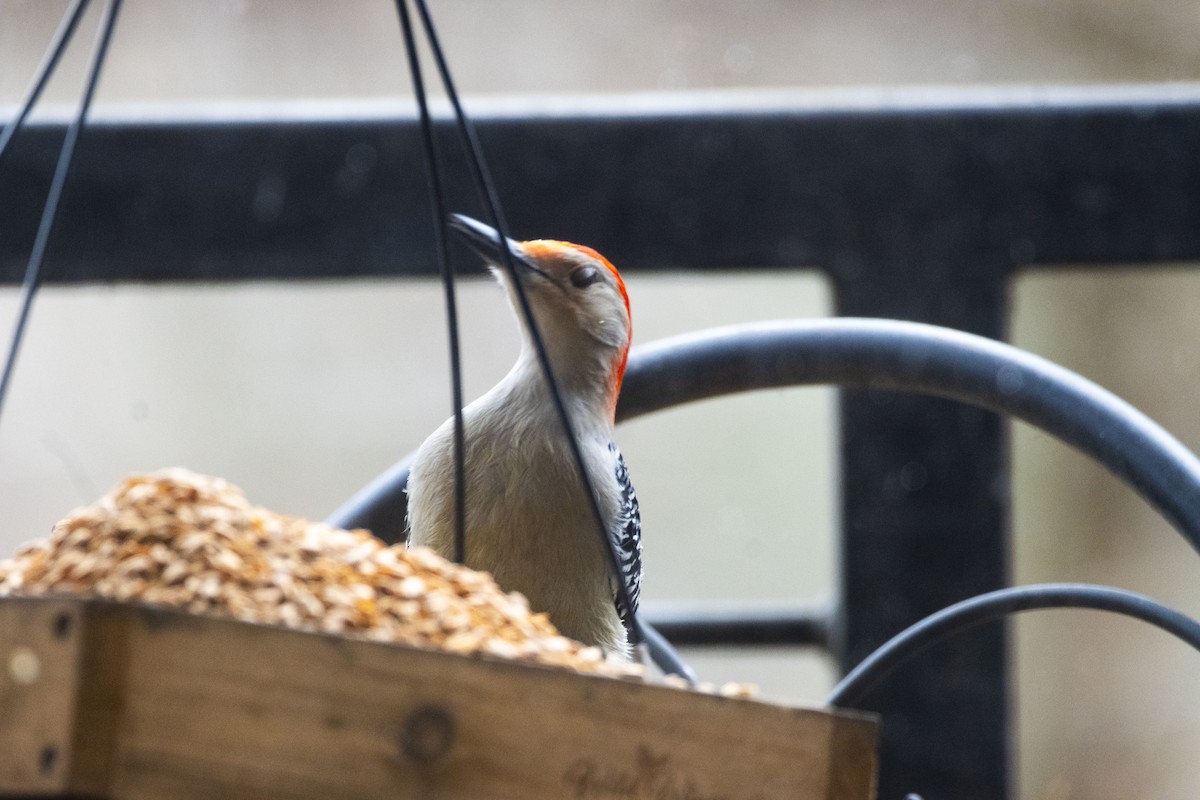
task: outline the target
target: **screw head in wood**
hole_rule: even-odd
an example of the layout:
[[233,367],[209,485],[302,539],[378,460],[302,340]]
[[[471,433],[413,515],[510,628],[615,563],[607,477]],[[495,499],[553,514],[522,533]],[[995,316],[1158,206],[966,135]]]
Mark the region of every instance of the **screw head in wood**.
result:
[[26,646],[17,646],[10,652],[8,660],[8,672],[12,680],[19,685],[29,685],[35,683],[41,675],[41,661],[37,654],[30,648]]
[[404,722],[400,735],[400,750],[404,757],[419,764],[427,765],[443,757],[452,747],[455,734],[455,721],[450,712],[441,706],[424,706],[410,713]]

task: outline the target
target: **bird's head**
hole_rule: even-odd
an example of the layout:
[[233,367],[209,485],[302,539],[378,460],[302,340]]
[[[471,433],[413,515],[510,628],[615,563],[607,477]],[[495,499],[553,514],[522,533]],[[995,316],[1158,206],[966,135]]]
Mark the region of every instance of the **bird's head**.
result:
[[[631,320],[628,294],[620,274],[610,262],[590,247],[552,240],[507,241],[518,277],[527,297],[558,381],[597,392],[612,411],[614,407],[623,377],[631,339]],[[451,226],[480,254],[509,293],[528,344],[529,337],[501,250],[501,237],[495,229],[467,216],[451,215]]]

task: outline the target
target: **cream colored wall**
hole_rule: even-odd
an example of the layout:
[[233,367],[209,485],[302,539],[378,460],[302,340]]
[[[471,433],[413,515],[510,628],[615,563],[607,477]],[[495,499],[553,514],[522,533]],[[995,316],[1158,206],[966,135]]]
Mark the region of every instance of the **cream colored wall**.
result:
[[[412,448],[450,412],[440,287],[432,282],[389,281],[187,288],[145,287],[47,289],[40,298],[0,432],[0,495],[8,499],[0,545],[7,552],[20,540],[41,534],[71,507],[94,499],[126,474],[176,464],[228,478],[268,507],[319,518]],[[647,534],[645,601],[730,598],[772,601],[823,596],[831,590],[833,570],[832,390],[807,389],[711,401],[623,425],[619,439],[639,488]],[[692,276],[630,277],[638,342],[721,324],[826,313],[829,298],[823,279],[802,273],[770,277],[747,274],[699,280]],[[501,291],[487,279],[474,279],[460,288],[466,393],[477,396],[506,372],[517,352],[516,327]],[[760,681],[772,696],[818,701],[830,678],[823,658],[802,657],[802,672],[792,675],[793,658],[754,659],[750,669],[724,655],[699,657],[712,678]],[[5,291],[0,312],[9,320],[15,311],[15,292]]]
[[[1039,82],[1066,83],[1190,80],[1200,73],[1200,5],[1182,0],[1136,3],[1113,0],[995,0],[986,4],[948,0],[758,0],[749,4],[716,0],[558,0],[455,0],[431,4],[458,82],[469,93],[518,92],[639,91],[659,88],[770,87]],[[383,0],[131,0],[126,1],[100,100],[170,97],[183,99],[374,96],[408,92],[393,3]],[[0,99],[18,97],[66,1],[62,0],[2,0],[6,24],[0,27]],[[52,87],[51,100],[73,100],[76,83],[64,78]],[[78,73],[84,59],[80,50],[65,60]]]
[[[0,433],[0,551],[41,532],[71,507],[94,498],[126,473],[177,463],[229,477],[263,505],[320,517],[421,439],[448,411],[439,287],[424,281],[374,283],[49,289],[41,296]],[[469,94],[611,92],[723,87],[815,87],[1185,80],[1200,74],[1200,5],[1185,2],[1121,3],[1102,0],[958,2],[624,1],[608,3],[456,0],[433,3],[460,86]],[[707,403],[629,423],[619,433],[643,502],[647,533],[647,603],[699,599],[774,602],[818,598],[832,587],[835,504],[833,395],[828,390],[796,390]],[[1022,798],[1196,797],[1200,778],[1190,759],[1200,748],[1200,665],[1195,655],[1153,630],[1078,611],[1021,620],[1017,627]],[[392,98],[403,106],[406,82],[392,7],[387,1],[127,0],[97,107],[142,100]],[[1013,340],[1104,383],[1150,413],[1194,448],[1200,447],[1200,420],[1191,410],[1200,372],[1194,333],[1200,274],[1179,268],[1150,275],[1028,274],[1014,288]],[[1089,579],[1137,588],[1200,616],[1200,561],[1141,503],[1093,465],[1044,436],[1016,427],[1016,574],[1020,581]],[[790,276],[634,277],[631,281],[638,341],[730,321],[828,313],[828,287],[811,273]],[[833,677],[823,658],[786,652],[689,653],[705,677],[759,681],[769,697],[818,703]],[[516,349],[512,323],[499,293],[484,279],[462,287],[468,395],[479,393],[504,372]],[[0,0],[0,104],[16,102],[65,1]],[[66,104],[74,98],[83,58],[76,52],[48,98]],[[17,296],[0,290],[0,330],[7,334]]]
[[[1193,798],[1200,789],[1196,755],[1200,747],[1200,656],[1185,645],[1149,626],[1092,612],[1060,611],[1029,618],[1017,625],[1019,723],[1025,755],[1023,777],[1032,798]],[[1196,323],[1200,306],[1200,272],[1194,266],[1145,272],[1027,274],[1015,284],[1013,341],[1091,378],[1143,410],[1195,451],[1200,451],[1200,416],[1195,411],[1200,390],[1200,350]],[[1112,584],[1148,594],[1194,616],[1200,616],[1200,558],[1170,526],[1108,473],[1063,445],[1021,424],[1015,429],[1015,487],[1016,581],[1023,582],[1074,580]]]

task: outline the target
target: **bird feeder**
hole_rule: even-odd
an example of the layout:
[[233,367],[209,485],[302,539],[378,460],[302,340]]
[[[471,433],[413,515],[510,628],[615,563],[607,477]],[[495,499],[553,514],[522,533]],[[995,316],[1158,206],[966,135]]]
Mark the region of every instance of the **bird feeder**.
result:
[[792,708],[517,663],[291,630],[111,601],[55,598],[8,598],[0,601],[0,797],[187,798],[473,798],[617,798],[867,800],[874,797],[876,721],[861,714]]

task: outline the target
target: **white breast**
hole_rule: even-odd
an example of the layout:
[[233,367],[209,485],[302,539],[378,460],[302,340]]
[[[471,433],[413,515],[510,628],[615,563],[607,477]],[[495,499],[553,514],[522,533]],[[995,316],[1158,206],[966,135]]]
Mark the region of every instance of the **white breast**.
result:
[[[544,611],[563,634],[613,652],[627,652],[626,634],[615,609],[607,555],[554,408],[511,382],[504,382],[466,409],[467,566],[491,572],[505,590],[522,592],[535,611]],[[452,421],[447,421],[421,445],[409,479],[409,520],[413,545],[425,545],[450,558],[453,553]],[[584,414],[571,415],[580,433],[581,448],[605,519],[612,518],[620,500],[615,479],[615,456],[610,451],[611,425],[597,425]]]

